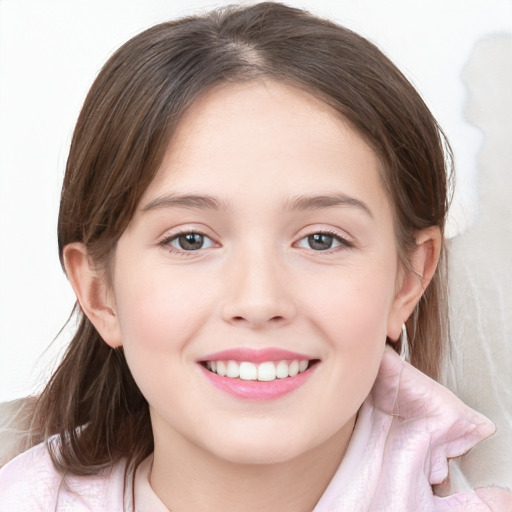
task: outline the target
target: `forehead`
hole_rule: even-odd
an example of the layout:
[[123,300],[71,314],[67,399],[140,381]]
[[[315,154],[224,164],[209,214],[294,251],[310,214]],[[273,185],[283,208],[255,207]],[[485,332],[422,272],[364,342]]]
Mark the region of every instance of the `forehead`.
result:
[[143,202],[165,192],[198,193],[221,195],[228,202],[251,195],[269,199],[279,195],[296,196],[307,193],[328,193],[332,191],[355,196],[364,195],[373,202],[382,202],[385,194],[381,181],[379,159],[373,150],[339,113],[314,96],[300,89],[280,83],[263,81],[222,85],[213,89],[194,102],[184,114],[170,142],[157,175],[144,195]]

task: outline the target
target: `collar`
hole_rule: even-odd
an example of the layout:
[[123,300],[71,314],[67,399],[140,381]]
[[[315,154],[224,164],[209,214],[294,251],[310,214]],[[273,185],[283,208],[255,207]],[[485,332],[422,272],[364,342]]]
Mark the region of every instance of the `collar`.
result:
[[468,510],[459,506],[472,506],[471,510],[477,512],[490,510],[474,493],[461,493],[443,498],[434,495],[432,486],[443,482],[448,476],[448,460],[462,455],[479,442],[493,434],[495,427],[487,418],[467,406],[452,393],[441,385],[401,359],[392,348],[387,346],[384,352],[377,378],[371,392],[361,408],[353,435],[345,456],[338,470],[318,504],[314,512],[330,512],[348,510],[353,512],[411,510],[433,511],[446,510]]

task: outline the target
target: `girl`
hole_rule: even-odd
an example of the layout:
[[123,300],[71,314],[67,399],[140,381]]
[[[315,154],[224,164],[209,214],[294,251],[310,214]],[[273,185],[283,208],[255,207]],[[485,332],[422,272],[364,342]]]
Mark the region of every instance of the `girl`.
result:
[[130,40],[106,63],[86,99],[74,133],[62,193],[58,230],[61,261],[77,296],[79,327],[62,363],[37,402],[32,430],[43,442],[12,461],[0,473],[0,510],[189,511],[287,511],[510,510],[511,495],[495,489],[449,493],[448,459],[459,456],[493,432],[493,425],[435,382],[447,334],[443,232],[448,203],[450,152],[442,133],[417,93],[388,59],[368,41],[337,25],[274,2],[227,9],[156,26]]

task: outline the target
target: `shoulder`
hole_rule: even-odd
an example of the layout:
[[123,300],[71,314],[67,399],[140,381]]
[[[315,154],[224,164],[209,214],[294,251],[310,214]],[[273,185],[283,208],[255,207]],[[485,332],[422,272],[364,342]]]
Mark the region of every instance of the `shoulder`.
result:
[[[0,512],[12,512],[65,511],[72,510],[76,512],[93,510],[114,512],[123,510],[124,464],[118,464],[93,476],[86,476],[64,475],[55,468],[51,459],[47,443],[35,446],[17,457],[0,469]],[[50,440],[50,444],[55,444],[56,440]]]
[[0,512],[28,511],[49,510],[51,506],[55,504],[56,494],[61,478],[53,466],[47,447],[43,445],[38,445],[12,460],[0,470]]

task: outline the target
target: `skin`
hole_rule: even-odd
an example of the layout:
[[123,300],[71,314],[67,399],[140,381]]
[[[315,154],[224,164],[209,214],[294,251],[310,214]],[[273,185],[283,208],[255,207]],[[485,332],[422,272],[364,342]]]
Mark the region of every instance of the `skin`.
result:
[[[431,228],[417,234],[418,245],[411,262],[416,273],[405,272],[398,262],[392,208],[382,184],[379,159],[364,140],[334,111],[307,93],[270,80],[218,87],[191,105],[171,141],[158,174],[144,194],[133,220],[121,237],[113,257],[112,287],[95,269],[83,244],[72,244],[65,249],[66,269],[82,307],[109,346],[123,346],[133,376],[149,403],[156,448],[150,482],[156,494],[172,511],[311,511],[343,458],[358,412],[375,379],[387,337],[395,340],[434,272],[440,248],[439,229]],[[197,361],[213,352],[240,347],[289,349],[319,361],[305,385],[274,401],[238,400],[210,385]],[[194,251],[180,248],[179,233],[203,233],[204,246]],[[327,232],[334,244],[328,250],[313,249],[309,235]],[[208,201],[174,198],[189,195],[214,198],[216,207]]]

